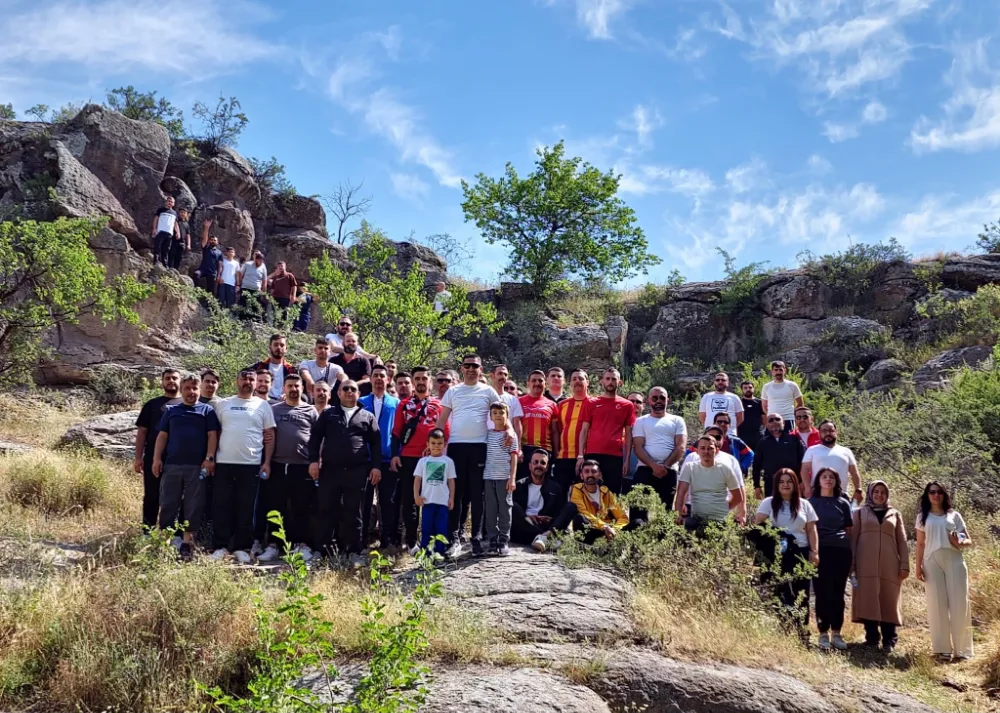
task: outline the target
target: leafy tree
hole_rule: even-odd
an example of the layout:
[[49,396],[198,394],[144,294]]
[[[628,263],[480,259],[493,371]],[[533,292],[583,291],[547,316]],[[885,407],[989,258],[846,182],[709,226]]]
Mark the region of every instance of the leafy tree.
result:
[[287,177],[285,166],[272,156],[268,161],[250,157],[249,161],[255,180],[263,192],[274,194],[285,197],[296,195],[296,190]]
[[420,270],[415,266],[406,274],[401,274],[392,262],[393,250],[383,232],[363,221],[358,233],[359,239],[349,251],[352,268],[342,269],[326,259],[313,260],[310,266],[310,286],[326,318],[335,319],[342,314],[352,315],[363,338],[363,345],[367,351],[407,365],[440,363],[471,336],[496,331],[500,325],[493,305],[470,304],[464,291],[454,286],[444,312],[435,311],[433,301]]
[[348,222],[354,219],[365,215],[370,209],[373,200],[371,195],[365,196],[359,195],[364,183],[354,184],[349,179],[345,182],[339,182],[332,192],[321,199],[322,204],[328,213],[334,217],[337,222],[336,239],[337,243],[342,245],[355,236],[355,231],[345,232],[345,227]]
[[205,134],[202,138],[208,145],[212,152],[216,153],[223,148],[235,146],[240,135],[244,130],[249,121],[247,115],[241,111],[241,103],[234,97],[226,98],[220,95],[219,99],[215,108],[211,108],[199,100],[192,108],[192,114],[203,122]]
[[51,123],[56,124],[67,123],[77,116],[85,105],[82,103],[75,103],[71,102],[61,106],[58,110],[53,110],[50,119]]
[[8,103],[6,104],[0,104],[0,120],[6,120],[11,121],[16,120],[16,113],[12,104]]
[[88,245],[88,237],[103,226],[98,220],[60,218],[53,222],[11,221],[0,223],[0,380],[24,383],[45,351],[41,343],[42,335],[52,327],[76,323],[82,315],[93,314],[105,321],[120,319],[132,324],[139,323],[139,317],[132,307],[151,292],[152,287],[140,285],[130,277],[119,276],[112,284],[106,284],[104,268],[97,261]]
[[611,172],[603,173],[578,158],[566,159],[563,141],[550,148],[539,148],[535,171],[523,179],[509,162],[503,177],[497,180],[480,173],[474,186],[463,181],[464,201],[462,205],[466,221],[475,222],[489,244],[501,242],[510,246],[512,253],[506,272],[513,277],[528,280],[540,295],[548,295],[559,281],[575,276],[584,278],[602,276],[612,283],[640,273],[661,260],[648,253],[646,239],[633,211],[617,195],[620,178]]
[[987,253],[1000,252],[1000,223],[995,222],[988,224],[984,224],[982,232],[978,234],[976,244],[977,248]]
[[180,138],[184,135],[183,112],[175,107],[164,97],[156,98],[157,91],[145,92],[140,92],[134,86],[130,85],[107,91],[107,106],[130,119],[142,121],[153,121],[164,126],[172,138]]
[[45,122],[50,112],[50,107],[45,104],[37,104],[25,111],[25,114],[32,117],[39,122]]
[[740,315],[749,312],[757,303],[757,290],[760,284],[772,271],[765,268],[767,261],[750,263],[740,268],[736,267],[735,258],[723,249],[716,247],[717,251],[723,259],[726,286],[720,294],[720,300],[716,308],[717,313],[724,315]]

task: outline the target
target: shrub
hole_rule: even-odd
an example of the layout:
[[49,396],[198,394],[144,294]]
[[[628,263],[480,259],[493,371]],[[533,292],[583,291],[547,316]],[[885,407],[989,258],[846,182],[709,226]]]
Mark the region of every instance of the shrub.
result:
[[126,369],[112,368],[102,368],[97,371],[87,386],[94,394],[95,399],[99,404],[112,407],[131,406],[141,403],[141,398],[146,388],[146,380],[137,374]]
[[978,234],[975,246],[979,249],[987,253],[994,253],[1000,251],[1000,223],[995,222],[983,225],[983,232]]
[[247,115],[241,111],[241,104],[234,96],[227,99],[220,95],[216,106],[212,108],[200,101],[196,102],[192,109],[192,114],[202,122],[204,134],[200,137],[212,154],[218,153],[221,149],[235,146],[239,138],[249,121]]
[[735,258],[721,248],[716,248],[724,262],[724,269],[726,285],[720,294],[719,302],[715,307],[715,312],[720,315],[727,316],[738,316],[750,314],[758,304],[757,290],[762,281],[774,271],[763,268],[768,262],[752,262],[740,268],[735,267]]
[[843,304],[854,304],[867,294],[872,287],[877,268],[884,265],[907,260],[909,255],[900,243],[893,237],[887,241],[870,244],[862,243],[854,244],[840,252],[818,256],[810,251],[800,252],[797,257],[801,267],[807,273],[819,279],[832,288]]
[[941,345],[952,347],[982,344],[990,345],[995,344],[1000,333],[1000,285],[990,284],[980,287],[972,296],[956,301],[950,301],[939,293],[933,295],[918,307],[921,316],[935,319],[938,323],[937,333],[944,335]]
[[46,513],[64,514],[72,510],[91,510],[103,502],[108,494],[109,476],[100,460],[79,457],[65,458],[48,454],[29,453],[10,457],[3,465],[3,474],[7,484],[4,496],[7,500],[22,506],[34,508]]

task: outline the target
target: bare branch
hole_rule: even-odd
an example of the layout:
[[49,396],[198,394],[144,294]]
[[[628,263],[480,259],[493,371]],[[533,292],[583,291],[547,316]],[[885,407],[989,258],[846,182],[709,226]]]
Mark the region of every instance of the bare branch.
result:
[[356,185],[348,178],[346,182],[339,182],[332,192],[320,199],[327,212],[337,220],[336,240],[338,244],[346,243],[352,232],[345,232],[345,225],[353,219],[364,215],[370,210],[373,199],[371,195],[362,196],[363,181]]

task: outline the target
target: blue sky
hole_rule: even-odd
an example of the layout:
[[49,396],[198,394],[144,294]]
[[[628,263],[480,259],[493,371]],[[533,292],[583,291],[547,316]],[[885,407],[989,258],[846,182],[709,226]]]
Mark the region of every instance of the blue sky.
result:
[[1000,3],[984,0],[592,0],[395,1],[79,0],[0,0],[0,100],[22,110],[34,104],[103,99],[105,89],[125,84],[156,90],[187,110],[195,99],[235,94],[252,120],[238,147],[245,155],[279,158],[300,194],[326,194],[340,180],[362,181],[374,200],[369,219],[395,238],[445,232],[472,240],[477,253],[469,272],[493,280],[505,261],[505,248],[484,245],[461,214],[461,180],[482,172],[498,176],[507,161],[530,171],[536,147],[565,139],[569,152],[622,175],[621,194],[636,211],[653,251],[663,259],[652,280],[676,268],[690,280],[720,277],[719,245],[743,262],[769,260],[773,266],[790,265],[805,248],[820,253],[895,236],[915,255],[970,248],[982,223],[1000,218],[1000,180],[995,169],[1000,141]]

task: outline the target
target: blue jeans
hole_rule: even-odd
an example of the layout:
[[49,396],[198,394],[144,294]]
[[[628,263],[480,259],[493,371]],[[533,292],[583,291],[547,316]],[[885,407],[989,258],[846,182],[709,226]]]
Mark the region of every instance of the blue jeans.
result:
[[236,286],[223,283],[218,285],[218,299],[222,306],[227,308],[231,308],[236,304],[235,287]]
[[[433,504],[424,504],[421,511],[421,548],[426,550],[433,536],[440,535],[447,538],[449,534],[449,510],[447,505]],[[445,542],[437,541],[434,550],[443,555],[446,550]]]

